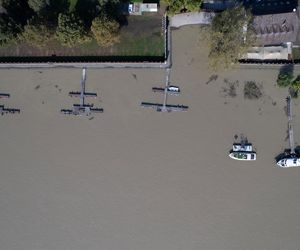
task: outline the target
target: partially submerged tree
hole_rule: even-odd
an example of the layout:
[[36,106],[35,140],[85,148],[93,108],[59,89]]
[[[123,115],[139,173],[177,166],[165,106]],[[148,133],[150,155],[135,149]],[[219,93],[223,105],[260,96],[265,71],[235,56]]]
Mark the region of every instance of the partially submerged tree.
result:
[[293,74],[291,73],[282,73],[278,75],[277,81],[277,85],[280,87],[289,87],[291,84],[294,78]]
[[228,68],[234,64],[238,62],[242,55],[253,45],[255,41],[254,30],[252,24],[252,16],[250,12],[245,10],[243,6],[236,6],[226,10],[218,14],[213,18],[211,26],[207,30],[207,38],[209,49],[209,56],[210,66],[215,70],[223,67]]
[[292,98],[296,98],[298,97],[298,93],[300,90],[300,75],[296,76],[296,77],[290,72],[284,73],[286,72],[281,72],[278,76],[277,81],[277,85],[282,88],[287,87]]
[[116,43],[119,42],[119,29],[120,27],[118,22],[104,15],[95,18],[92,22],[91,30],[97,42],[100,46],[106,47],[111,46]]
[[73,13],[69,13],[67,14],[59,14],[58,19],[58,26],[56,32],[56,36],[62,45],[70,47],[90,41],[90,37],[87,34],[85,30],[83,21],[76,15]]
[[297,92],[300,91],[300,80],[299,75],[293,82],[292,80],[291,87],[292,88]]
[[262,85],[260,85],[253,81],[248,81],[245,83],[244,90],[244,98],[252,100],[261,98],[263,94],[261,89],[262,87]]

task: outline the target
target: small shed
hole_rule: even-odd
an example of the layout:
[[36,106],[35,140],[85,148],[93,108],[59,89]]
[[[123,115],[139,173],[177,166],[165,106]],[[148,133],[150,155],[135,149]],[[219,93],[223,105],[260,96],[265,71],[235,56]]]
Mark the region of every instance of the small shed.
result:
[[141,11],[144,12],[157,12],[158,10],[158,8],[157,3],[145,3],[141,4]]
[[158,12],[158,7],[157,3],[130,3],[128,6],[128,13],[131,15],[142,15],[143,12]]

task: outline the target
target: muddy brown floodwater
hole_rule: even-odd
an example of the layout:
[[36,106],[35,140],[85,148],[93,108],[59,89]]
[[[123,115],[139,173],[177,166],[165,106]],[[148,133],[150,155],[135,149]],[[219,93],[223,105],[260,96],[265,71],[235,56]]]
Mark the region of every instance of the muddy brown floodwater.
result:
[[[169,103],[189,105],[189,111],[181,113],[157,113],[139,106],[141,101],[161,101],[163,96],[151,92],[151,87],[164,85],[164,71],[159,69],[113,69],[87,70],[86,90],[98,93],[99,98],[93,101],[95,105],[104,108],[104,114],[95,114],[93,119],[63,116],[58,112],[62,108],[69,108],[75,101],[68,96],[68,92],[79,90],[81,73],[79,69],[1,70],[0,90],[11,94],[11,98],[0,102],[6,105],[22,109],[21,114],[1,116],[0,213],[0,229],[1,249],[18,250],[93,250],[97,249],[114,250],[217,250],[263,249],[267,250],[300,249],[300,169],[280,169],[276,167],[274,157],[286,148],[287,118],[284,111],[286,91],[275,86],[278,69],[247,68],[215,73],[207,69],[207,50],[199,40],[199,27],[192,26],[173,31],[173,66],[171,74],[171,84],[180,86],[183,95],[168,98]],[[257,162],[238,162],[229,158],[228,154],[235,136],[245,135],[257,150]],[[257,100],[244,100],[243,89],[246,81],[254,81],[262,85],[263,96]],[[293,103],[295,143],[300,144],[300,116],[299,99]],[[234,97],[224,96],[223,91],[226,86],[226,81],[237,82]]]

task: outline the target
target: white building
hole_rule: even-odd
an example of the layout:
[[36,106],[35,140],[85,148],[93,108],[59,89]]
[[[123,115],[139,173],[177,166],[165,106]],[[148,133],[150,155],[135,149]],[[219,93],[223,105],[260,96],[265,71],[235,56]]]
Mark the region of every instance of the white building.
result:
[[128,13],[131,15],[142,15],[142,12],[156,12],[158,11],[158,7],[156,3],[130,3],[128,6]]

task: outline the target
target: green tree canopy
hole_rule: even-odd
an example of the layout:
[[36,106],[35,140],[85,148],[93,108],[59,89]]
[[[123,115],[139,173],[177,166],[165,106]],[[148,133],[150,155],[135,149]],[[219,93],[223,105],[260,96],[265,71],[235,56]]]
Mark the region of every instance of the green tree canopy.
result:
[[291,87],[292,88],[296,91],[298,91],[296,92],[300,91],[300,80],[299,75],[296,79],[295,78],[293,82],[292,80]]
[[26,24],[27,19],[31,17],[33,15],[33,11],[30,8],[28,4],[27,0],[0,0],[0,6],[2,6],[6,11],[7,15],[11,17],[14,21],[16,23],[22,25],[22,26]]
[[199,11],[200,9],[201,3],[202,5],[202,0],[185,0],[185,4],[184,6],[187,11]]
[[280,87],[288,87],[292,84],[294,77],[292,73],[282,73],[278,75],[277,81],[277,85]]
[[100,6],[104,6],[108,4],[115,5],[119,4],[120,2],[120,0],[98,0],[98,2]]
[[20,34],[20,39],[31,45],[38,47],[42,47],[46,46],[49,41],[53,36],[53,32],[51,32],[48,25],[44,24],[42,19],[37,18],[31,18],[24,27],[24,29],[21,35]]
[[164,0],[164,2],[168,5],[167,12],[169,15],[173,15],[179,13],[189,11],[193,12],[194,11],[199,11],[202,3],[202,0]]
[[50,0],[28,0],[28,3],[31,9],[32,9],[37,13],[39,13],[45,9],[48,4],[49,6]]
[[3,13],[0,16],[0,46],[3,46],[13,41],[16,41],[17,37],[17,35],[21,30],[20,26],[17,24],[15,22],[12,18],[7,15]]
[[116,21],[104,15],[95,18],[92,22],[91,30],[97,42],[100,46],[107,47],[119,42],[119,23]]
[[209,50],[209,56],[210,66],[215,70],[222,67],[227,68],[238,62],[242,55],[253,45],[255,41],[254,30],[252,24],[252,15],[241,6],[236,6],[226,10],[221,13],[216,15],[212,21],[211,25],[206,31],[206,37],[208,42]]
[[67,13],[69,14],[59,14],[58,19],[58,26],[56,32],[56,36],[62,45],[70,47],[90,41],[90,37],[87,34],[84,28],[84,24],[83,22],[76,14],[72,13]]
[[293,73],[291,72],[280,72],[277,79],[277,85],[282,88],[287,87],[292,98],[296,98],[298,97],[298,93],[300,90],[300,75],[299,75],[295,77]]

